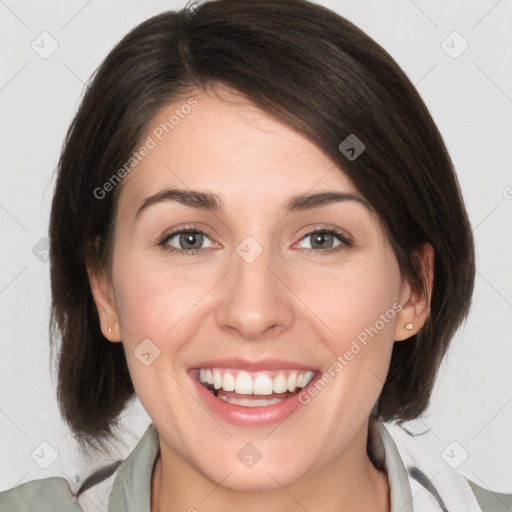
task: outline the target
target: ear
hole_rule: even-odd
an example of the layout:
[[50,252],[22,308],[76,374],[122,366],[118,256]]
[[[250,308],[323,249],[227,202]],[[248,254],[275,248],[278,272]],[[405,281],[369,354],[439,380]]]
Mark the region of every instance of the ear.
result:
[[[420,262],[422,271],[423,279],[426,286],[427,297],[423,296],[420,291],[413,290],[408,282],[404,280],[401,288],[399,301],[402,306],[402,308],[396,317],[394,340],[399,341],[404,340],[416,334],[424,325],[430,311],[430,299],[433,287],[434,273],[434,252],[433,247],[427,243],[417,250],[416,254]],[[412,329],[406,329],[407,324],[412,324]]]
[[101,330],[106,339],[112,342],[121,342],[121,333],[118,320],[118,316],[110,282],[106,272],[96,266],[88,265],[87,270],[92,293],[100,321]]

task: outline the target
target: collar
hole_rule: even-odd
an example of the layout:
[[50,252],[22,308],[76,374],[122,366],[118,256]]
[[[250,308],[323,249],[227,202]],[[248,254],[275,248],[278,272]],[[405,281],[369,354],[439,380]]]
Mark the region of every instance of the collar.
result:
[[108,505],[108,512],[150,512],[151,488],[151,482],[154,465],[160,452],[159,433],[152,422],[146,430],[139,442],[119,467],[112,488]]
[[371,419],[369,426],[369,446],[372,458],[377,466],[384,467],[387,474],[390,491],[391,512],[413,512],[413,504],[410,484],[408,475],[397,448],[390,434],[381,422],[377,420]]

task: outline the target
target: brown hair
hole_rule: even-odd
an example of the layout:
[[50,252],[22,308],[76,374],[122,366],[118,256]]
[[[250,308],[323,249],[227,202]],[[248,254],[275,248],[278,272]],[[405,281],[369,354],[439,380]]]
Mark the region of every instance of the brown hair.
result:
[[[191,92],[222,84],[242,93],[256,105],[309,138],[339,166],[376,211],[385,227],[403,275],[415,289],[425,293],[425,276],[415,251],[427,242],[435,248],[434,280],[429,317],[421,331],[406,342],[395,342],[389,372],[374,413],[380,420],[406,420],[418,417],[427,407],[438,367],[453,335],[468,312],[474,283],[474,249],[471,229],[451,161],[437,128],[418,92],[388,53],[357,27],[327,8],[302,0],[214,0],[155,16],[135,28],[118,43],[94,74],[68,132],[60,160],[50,219],[50,249],[52,294],[51,347],[58,350],[58,401],[63,416],[83,449],[101,450],[115,434],[120,414],[135,395],[121,343],[109,343],[102,334],[87,275],[86,262],[109,269],[117,201],[122,184],[99,200],[94,193],[128,160],[157,110]],[[352,133],[367,146],[357,159],[348,160],[337,146]],[[91,240],[99,239],[98,251],[91,250]]]

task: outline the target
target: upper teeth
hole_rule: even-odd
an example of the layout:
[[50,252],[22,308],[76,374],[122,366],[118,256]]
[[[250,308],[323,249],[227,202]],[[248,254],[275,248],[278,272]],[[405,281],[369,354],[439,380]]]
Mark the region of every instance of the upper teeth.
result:
[[225,391],[233,391],[238,394],[242,394],[269,395],[273,393],[284,393],[288,391],[292,392],[299,388],[303,388],[309,384],[314,376],[314,371],[281,371],[273,378],[264,372],[258,372],[251,374],[245,371],[230,370],[213,368],[215,369],[199,369],[199,379],[201,383],[213,385],[216,390],[221,388]]

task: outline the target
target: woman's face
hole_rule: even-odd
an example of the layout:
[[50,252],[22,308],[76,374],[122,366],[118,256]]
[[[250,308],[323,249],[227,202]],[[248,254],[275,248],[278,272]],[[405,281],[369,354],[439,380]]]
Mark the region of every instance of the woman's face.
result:
[[[122,340],[136,393],[160,433],[162,457],[181,461],[188,469],[235,490],[271,490],[364,458],[368,418],[386,379],[393,343],[413,334],[403,328],[410,320],[410,287],[401,278],[397,262],[380,223],[344,174],[310,141],[226,90],[221,96],[197,94],[193,108],[182,108],[188,100],[170,105],[156,116],[142,140],[150,150],[126,178],[120,195],[114,245],[110,304],[102,293],[110,284],[93,277],[93,288],[105,335],[113,341]],[[198,381],[213,380],[216,395]],[[176,113],[171,128],[164,124]]]

